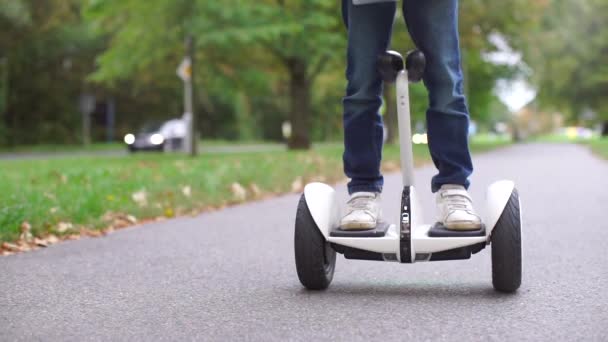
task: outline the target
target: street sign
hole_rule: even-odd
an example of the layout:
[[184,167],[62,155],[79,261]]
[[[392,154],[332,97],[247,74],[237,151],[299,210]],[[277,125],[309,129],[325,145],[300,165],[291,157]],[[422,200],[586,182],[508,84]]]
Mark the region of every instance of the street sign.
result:
[[189,57],[185,57],[179,66],[177,70],[177,74],[184,82],[188,82],[191,80],[192,76],[192,62],[190,58]]

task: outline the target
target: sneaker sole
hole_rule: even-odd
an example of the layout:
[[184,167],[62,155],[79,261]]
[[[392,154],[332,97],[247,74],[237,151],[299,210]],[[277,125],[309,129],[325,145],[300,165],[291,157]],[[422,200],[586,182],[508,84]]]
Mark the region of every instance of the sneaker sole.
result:
[[482,224],[481,223],[477,224],[464,221],[466,222],[452,222],[448,225],[444,224],[443,225],[446,229],[453,230],[461,230],[465,231],[470,230],[478,230],[482,228]]
[[350,222],[352,223],[342,224],[341,223],[340,228],[343,230],[367,230],[375,228],[378,225],[375,223],[370,223]]

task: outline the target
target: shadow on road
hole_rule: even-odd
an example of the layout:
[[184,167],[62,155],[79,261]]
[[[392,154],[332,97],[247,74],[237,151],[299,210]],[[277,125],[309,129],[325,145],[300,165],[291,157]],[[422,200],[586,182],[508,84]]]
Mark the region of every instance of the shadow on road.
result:
[[432,298],[436,299],[461,297],[480,299],[486,299],[491,301],[498,300],[503,301],[518,298],[518,293],[512,294],[501,293],[494,291],[492,287],[487,284],[393,284],[373,285],[360,283],[362,284],[346,284],[332,286],[328,291],[310,291],[302,288],[297,294],[307,296],[323,296],[325,295],[337,298],[376,297],[395,297],[404,298],[408,297],[423,298]]

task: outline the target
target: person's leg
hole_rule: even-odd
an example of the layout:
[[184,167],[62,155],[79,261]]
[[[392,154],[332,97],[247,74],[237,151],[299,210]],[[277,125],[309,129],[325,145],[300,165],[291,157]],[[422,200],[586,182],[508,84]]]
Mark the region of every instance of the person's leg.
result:
[[403,7],[404,16],[412,38],[419,49],[425,54],[427,62],[423,80],[429,92],[429,107],[427,111],[427,126],[431,156],[439,172],[432,180],[431,185],[432,191],[437,193],[438,221],[445,227],[452,230],[476,230],[482,227],[480,218],[474,211],[471,198],[466,190],[470,184],[468,179],[473,169],[468,143],[469,115],[463,91],[458,29],[458,0],[404,0]]
[[469,183],[468,179],[473,169],[468,143],[469,115],[463,92],[461,64],[458,31],[458,0],[434,0],[430,1],[404,0],[403,5],[403,11],[410,34],[417,47],[425,54],[427,63],[423,79],[429,93],[429,107],[426,114],[429,143],[429,147],[433,161],[439,172],[432,180],[432,191],[437,192],[443,184],[461,185],[468,189]]
[[377,193],[381,192],[383,184],[383,177],[380,171],[380,167],[383,139],[383,123],[379,111],[382,102],[382,80],[377,70],[377,59],[380,54],[386,51],[389,45],[396,6],[395,2],[388,2],[360,5],[353,5],[352,0],[342,0],[343,16],[348,33],[347,66],[346,75],[348,83],[346,93],[343,102],[344,109],[343,118],[345,151],[343,155],[344,172],[351,180],[348,185],[348,190],[350,194],[357,192],[370,192]]

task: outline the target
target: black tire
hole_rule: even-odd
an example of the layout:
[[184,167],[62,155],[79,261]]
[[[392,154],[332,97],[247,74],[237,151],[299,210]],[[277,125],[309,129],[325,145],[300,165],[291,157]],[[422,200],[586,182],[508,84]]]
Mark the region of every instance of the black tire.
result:
[[520,202],[518,192],[514,189],[507,204],[504,209],[495,227],[492,232],[491,240],[492,250],[492,277],[494,289],[500,292],[513,293],[520,287],[522,278],[522,253],[521,230]]
[[335,267],[336,257],[336,253],[326,241],[319,230],[309,211],[304,194],[303,194],[299,202],[296,216],[294,242],[296,268],[299,280],[303,286],[310,290],[324,290],[329,286],[333,278]]

